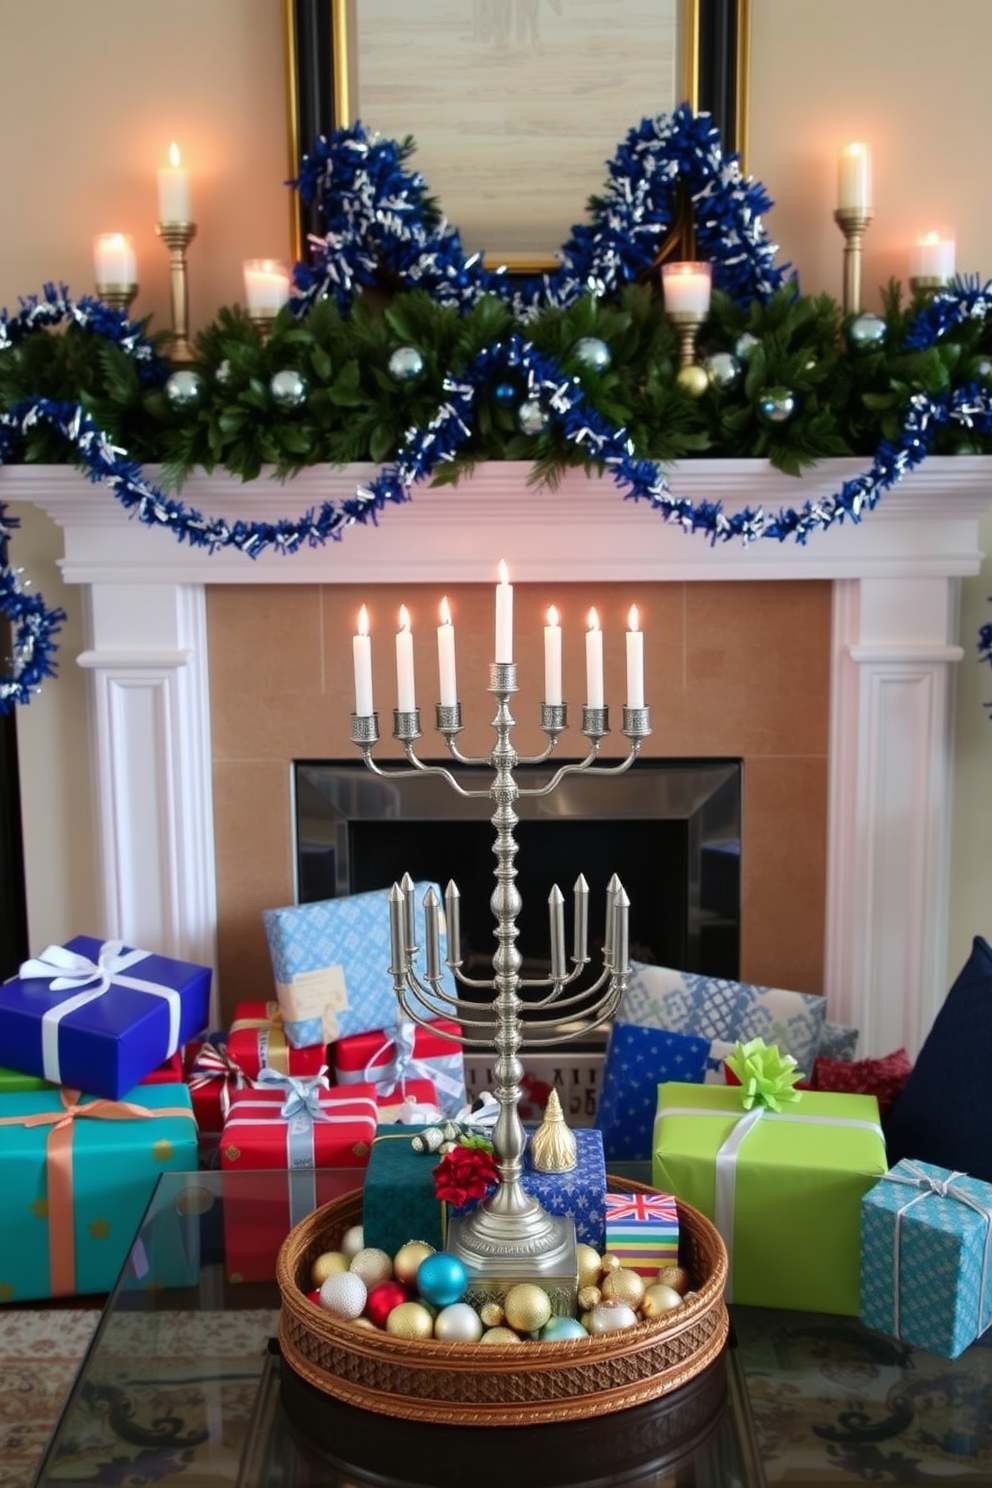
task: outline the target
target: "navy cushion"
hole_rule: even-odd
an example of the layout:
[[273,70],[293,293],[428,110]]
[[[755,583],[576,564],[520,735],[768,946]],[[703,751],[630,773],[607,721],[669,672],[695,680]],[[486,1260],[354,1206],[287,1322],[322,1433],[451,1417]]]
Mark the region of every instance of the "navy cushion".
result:
[[969,958],[954,983],[933,1024],[912,1071],[884,1126],[890,1166],[905,1158],[918,1159],[992,1183],[992,978],[992,949],[982,937],[976,935]]

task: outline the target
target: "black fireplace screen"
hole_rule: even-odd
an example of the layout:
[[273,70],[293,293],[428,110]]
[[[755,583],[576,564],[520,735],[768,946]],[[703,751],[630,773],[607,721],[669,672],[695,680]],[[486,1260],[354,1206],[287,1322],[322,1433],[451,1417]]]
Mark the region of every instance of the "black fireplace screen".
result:
[[[580,872],[589,884],[590,969],[584,980],[591,981],[598,965],[604,925],[607,883],[616,872],[630,899],[630,954],[633,959],[734,979],[739,973],[742,795],[742,761],[724,759],[638,760],[626,774],[599,778],[585,774],[569,776],[548,796],[526,796],[526,790],[549,779],[550,766],[518,767],[516,884],[522,899],[517,946],[523,959],[522,976],[544,976],[548,961],[548,896],[556,883],[565,897],[567,946],[571,952],[571,891]],[[490,976],[493,951],[494,842],[488,768],[454,770],[464,788],[483,791],[482,799],[464,799],[442,780],[423,775],[401,780],[378,778],[360,761],[296,761],[294,779],[297,900],[304,903],[388,887],[408,872],[415,881],[456,882],[461,896],[461,939],[465,970],[476,977]]]

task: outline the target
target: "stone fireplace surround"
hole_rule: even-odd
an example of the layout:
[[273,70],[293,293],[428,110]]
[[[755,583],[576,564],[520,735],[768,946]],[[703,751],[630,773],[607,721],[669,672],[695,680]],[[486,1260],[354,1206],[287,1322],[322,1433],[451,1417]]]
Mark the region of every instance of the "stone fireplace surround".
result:
[[[826,839],[811,853],[814,869],[800,891],[823,901],[806,905],[805,929],[819,940],[806,978],[779,971],[766,943],[749,951],[748,912],[763,890],[745,877],[742,976],[826,993],[831,1017],[860,1026],[862,1054],[881,1054],[903,1045],[915,1055],[944,994],[953,713],[958,578],[978,572],[977,522],[992,498],[987,460],[934,457],[884,496],[875,512],[798,544],[710,545],[665,523],[644,504],[625,503],[610,483],[572,471],[556,492],[528,488],[529,467],[490,463],[456,488],[415,491],[411,504],[384,512],[379,526],[348,529],[342,542],[284,557],[202,552],[127,519],[112,497],[69,468],[8,467],[2,495],[43,509],[64,531],[63,577],[84,587],[87,648],[76,660],[90,672],[104,934],[217,967],[224,1013],[241,997],[265,994],[271,977],[255,926],[257,908],[291,899],[288,767],[275,765],[278,802],[236,797],[237,770],[226,774],[214,740],[255,713],[264,737],[247,752],[265,754],[266,729],[295,695],[273,695],[271,670],[254,676],[249,647],[223,685],[229,717],[211,711],[211,681],[226,647],[249,627],[228,604],[231,586],[263,588],[251,598],[253,622],[269,629],[273,600],[317,597],[325,653],[311,659],[321,680],[320,702],[307,705],[309,738],[320,736],[325,757],[349,756],[350,636],[357,594],[381,612],[375,679],[385,758],[396,751],[389,737],[393,682],[391,646],[396,596],[417,592],[418,690],[426,729],[431,727],[435,671],[428,670],[438,596],[462,587],[479,624],[459,627],[459,692],[481,692],[479,728],[489,719],[486,619],[497,560],[505,558],[521,599],[534,599],[517,610],[518,661],[538,649],[537,610],[573,584],[582,601],[567,606],[577,647],[588,590],[648,599],[648,613],[727,582],[808,584],[814,609],[778,607],[786,628],[804,624],[826,594],[827,749],[810,748],[813,782],[823,766],[824,802],[812,812]],[[829,496],[864,462],[827,461],[796,482],[758,461],[693,461],[671,473],[672,489],[693,499],[774,508]],[[193,477],[183,492],[184,503],[214,516],[269,519],[346,497],[367,470],[306,471],[285,486],[263,480],[245,486],[225,474]],[[255,905],[241,875],[222,883],[223,823],[258,818],[260,845],[278,860]],[[541,678],[534,667],[517,709],[521,753],[538,745],[522,721],[536,714]],[[653,753],[687,752],[666,747],[666,698],[654,696],[648,663]],[[607,694],[618,722],[623,654],[608,649]],[[803,676],[783,675],[779,686],[800,715],[810,707]],[[565,666],[573,733],[580,715],[580,673]],[[289,671],[302,665],[292,634],[275,644]],[[287,824],[285,844],[267,834],[273,803]],[[669,631],[646,628],[648,653],[666,644]],[[347,616],[333,609],[336,587],[347,600]],[[754,828],[745,796],[745,845]],[[797,906],[785,902],[781,919],[791,921]],[[726,753],[701,741],[697,753]],[[488,748],[483,733],[469,747]]]

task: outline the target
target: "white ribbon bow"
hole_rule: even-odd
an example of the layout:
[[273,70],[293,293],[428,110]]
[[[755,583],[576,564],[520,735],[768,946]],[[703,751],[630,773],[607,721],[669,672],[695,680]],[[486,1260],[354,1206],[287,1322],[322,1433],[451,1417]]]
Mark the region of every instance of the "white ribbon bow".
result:
[[916,1194],[895,1211],[894,1237],[893,1242],[895,1278],[893,1312],[893,1336],[900,1338],[900,1283],[899,1279],[902,1217],[912,1206],[931,1195],[960,1202],[974,1210],[985,1220],[986,1232],[983,1254],[978,1312],[979,1331],[984,1326],[986,1293],[992,1256],[992,1209],[986,1205],[954,1181],[970,1176],[961,1171],[952,1171],[946,1179],[938,1179],[926,1173],[914,1161],[905,1159],[898,1169],[889,1170],[882,1176],[882,1180],[919,1189]]
[[[459,1064],[457,1054],[449,1061],[438,1055],[426,1061],[415,1057],[414,1049],[418,1026],[413,1020],[403,1020],[384,1031],[384,1042],[370,1058],[362,1074],[347,1073],[340,1077],[343,1083],[358,1082],[373,1083],[384,1096],[389,1097],[409,1079],[417,1078],[430,1080],[445,1104],[461,1096],[464,1089],[464,1079],[444,1068],[445,1062]],[[384,1052],[393,1054],[386,1065],[377,1064]]]

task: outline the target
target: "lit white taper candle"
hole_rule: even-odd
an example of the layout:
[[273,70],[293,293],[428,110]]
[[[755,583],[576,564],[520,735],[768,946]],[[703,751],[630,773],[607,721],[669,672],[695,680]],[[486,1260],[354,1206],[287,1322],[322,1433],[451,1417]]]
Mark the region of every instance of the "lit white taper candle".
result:
[[100,286],[133,285],[137,280],[136,257],[133,240],[129,235],[117,232],[100,234],[94,241],[94,263],[96,284]]
[[410,617],[406,605],[401,605],[399,613],[399,628],[396,638],[397,694],[397,709],[401,712],[413,712],[416,706],[415,693],[412,633],[410,626]]
[[359,610],[357,632],[353,638],[353,654],[355,689],[355,714],[361,717],[368,717],[374,712],[369,621],[367,607],[363,604]]
[[192,221],[191,197],[188,171],[180,167],[180,152],[174,141],[169,148],[169,166],[160,168],[157,173],[159,216],[160,223],[187,223]]
[[547,610],[547,621],[544,631],[545,684],[544,689],[544,704],[559,706],[562,702],[562,640],[558,609],[552,604]]
[[643,652],[643,633],[640,629],[637,605],[631,605],[628,620],[628,630],[626,634],[626,655],[627,707],[631,709],[642,709],[644,705]]
[[437,637],[440,702],[442,706],[454,706],[457,702],[457,692],[454,629],[448,600],[445,595],[440,604],[440,614],[441,622],[437,629]]
[[507,564],[502,559],[499,564],[499,582],[496,589],[495,642],[495,662],[500,663],[510,663],[513,659],[513,589],[508,580]]
[[586,639],[586,706],[590,708],[602,708],[604,703],[603,656],[603,639],[597,611],[593,606],[589,612]]
[[862,142],[855,142],[842,147],[838,159],[838,208],[870,212],[872,207],[871,151],[868,145]]

